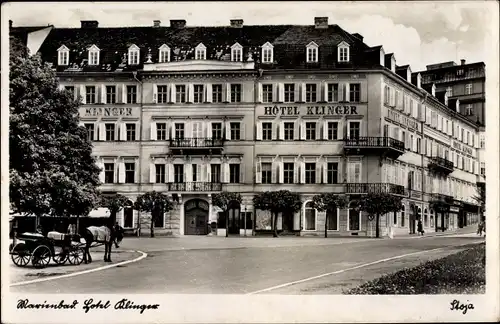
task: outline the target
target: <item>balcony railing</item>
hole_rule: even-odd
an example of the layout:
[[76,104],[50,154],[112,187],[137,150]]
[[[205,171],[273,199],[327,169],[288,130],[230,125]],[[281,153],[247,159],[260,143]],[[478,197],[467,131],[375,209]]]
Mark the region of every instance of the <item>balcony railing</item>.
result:
[[180,192],[203,192],[222,191],[222,183],[202,182],[184,182],[180,183],[168,183],[168,190],[175,192],[175,191]]
[[442,202],[448,204],[453,204],[454,202],[454,198],[451,196],[438,193],[432,193],[431,196],[431,201],[440,202]]
[[404,186],[387,183],[347,183],[346,188],[346,194],[357,194],[378,193],[387,193],[404,196],[405,192]]
[[395,139],[390,137],[359,137],[355,138],[348,138],[344,140],[344,145],[351,147],[370,147],[393,148],[399,150],[404,151],[404,142]]
[[436,169],[438,169],[447,173],[449,173],[453,172],[454,168],[453,162],[443,158],[439,157],[434,157],[430,159],[429,167]]
[[170,139],[169,142],[170,147],[177,148],[219,148],[223,147],[224,143],[224,139],[214,138],[177,138],[173,139]]

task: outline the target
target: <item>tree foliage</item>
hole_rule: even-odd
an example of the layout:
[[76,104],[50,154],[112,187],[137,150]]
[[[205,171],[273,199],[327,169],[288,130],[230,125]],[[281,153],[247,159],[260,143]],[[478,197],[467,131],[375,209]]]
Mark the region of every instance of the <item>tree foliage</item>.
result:
[[255,209],[259,209],[265,211],[270,211],[274,221],[272,222],[273,226],[274,233],[274,237],[278,237],[277,228],[277,219],[279,213],[295,213],[301,209],[302,203],[300,197],[297,193],[293,193],[287,190],[280,190],[278,191],[269,191],[263,192],[253,198],[253,202]]
[[173,209],[174,205],[172,201],[163,193],[154,191],[150,191],[138,196],[136,201],[134,204],[134,209],[143,212],[151,213],[151,224],[150,229],[151,237],[154,237],[154,224],[157,219],[163,214]]
[[97,187],[99,183],[99,170],[92,155],[92,144],[88,139],[85,127],[80,127],[78,110],[79,104],[68,91],[60,90],[55,74],[49,66],[42,63],[39,56],[27,57],[13,51],[11,55],[10,66],[10,84],[9,93],[10,107],[9,154],[10,202],[14,212],[29,215],[84,216],[95,208],[98,200]]
[[229,205],[231,201],[235,201],[239,203],[240,205],[242,202],[242,198],[240,194],[235,192],[229,192],[223,191],[223,192],[212,194],[212,203],[213,205],[218,207],[224,211],[228,211]]
[[[334,211],[337,209],[342,209],[346,208],[349,202],[347,195],[332,193],[324,193],[313,196],[313,208],[321,212]],[[328,235],[328,218],[325,214],[325,222],[324,233],[325,239]]]
[[400,211],[403,207],[402,198],[388,193],[369,193],[363,196],[358,200],[356,204],[358,209],[376,217],[375,228],[376,226],[376,237],[379,238],[379,228],[380,216],[387,213]]
[[116,221],[116,216],[119,211],[124,207],[126,206],[129,200],[126,196],[120,194],[108,195],[102,195],[102,193],[100,197],[100,201],[99,205],[104,208],[107,208],[110,212],[110,226],[114,225]]

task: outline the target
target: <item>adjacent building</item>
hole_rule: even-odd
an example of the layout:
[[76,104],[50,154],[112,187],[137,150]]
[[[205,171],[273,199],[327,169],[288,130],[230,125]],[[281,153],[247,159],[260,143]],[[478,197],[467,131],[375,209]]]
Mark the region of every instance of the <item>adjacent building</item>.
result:
[[384,216],[381,221],[382,235],[415,233],[417,220],[422,219],[425,231],[450,230],[477,222],[476,181],[479,174],[480,128],[476,121],[461,113],[462,100],[440,90],[438,83],[425,83],[423,73],[412,73],[410,66],[397,66],[394,53],[385,53],[382,46],[371,47],[365,44],[361,35],[348,33],[339,26],[328,24],[328,18],[316,17],[312,26],[246,26],[238,19],[223,27],[188,27],[185,20],[171,20],[168,28],[155,20],[152,27],[99,28],[97,21],[82,21],[81,28],[52,28],[38,51],[57,72],[61,86],[81,98],[80,118],[94,144],[94,153],[101,168],[102,192],[123,194],[130,198],[130,206],[139,194],[153,190],[165,192],[177,202],[176,208],[153,223],[149,215],[125,208],[117,220],[126,228],[147,230],[151,225],[159,232],[177,235],[207,235],[213,223],[217,234],[225,234],[225,220],[212,202],[212,195],[223,190],[239,192],[244,200],[229,217],[228,232],[233,235],[247,235],[270,228],[270,215],[253,207],[252,198],[262,191],[284,189],[300,193],[303,205],[299,213],[279,216],[278,227],[281,232],[299,235],[319,235],[326,226],[331,235],[374,236],[374,224],[366,215],[349,206],[331,213],[323,213],[312,208],[312,196],[324,192],[346,193],[352,201],[366,192],[381,191],[403,197],[404,211]]

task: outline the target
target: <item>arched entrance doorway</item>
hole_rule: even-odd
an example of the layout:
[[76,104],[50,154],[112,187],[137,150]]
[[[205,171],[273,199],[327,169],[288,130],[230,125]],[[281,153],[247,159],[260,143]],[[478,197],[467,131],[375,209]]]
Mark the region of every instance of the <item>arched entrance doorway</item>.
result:
[[228,207],[228,222],[229,220],[228,229],[228,233],[230,234],[234,234],[239,235],[240,233],[240,227],[243,228],[243,226],[241,226],[241,206],[239,202],[235,201],[230,201]]
[[184,206],[185,227],[184,230],[185,235],[208,235],[209,204],[205,201],[200,199],[193,199],[186,202]]

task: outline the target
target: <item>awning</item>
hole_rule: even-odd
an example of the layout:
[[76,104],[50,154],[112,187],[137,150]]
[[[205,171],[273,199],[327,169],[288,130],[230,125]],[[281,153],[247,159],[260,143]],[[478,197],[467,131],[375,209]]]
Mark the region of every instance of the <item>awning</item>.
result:
[[106,217],[110,217],[110,213],[108,208],[99,208],[95,210],[93,210],[89,213],[88,217],[95,218]]

